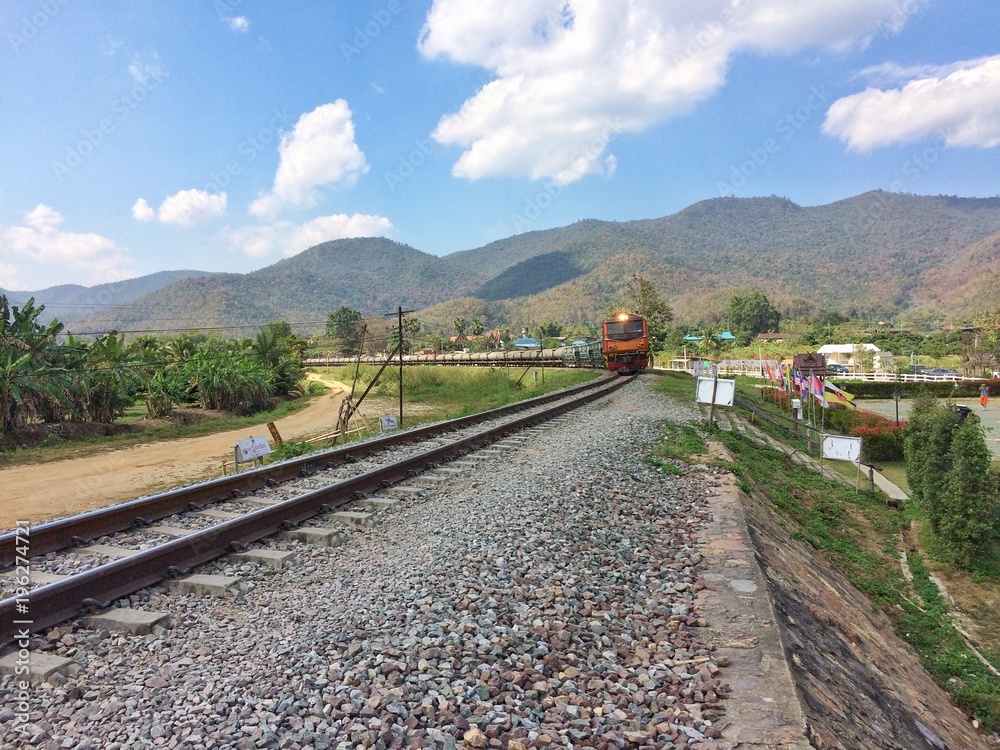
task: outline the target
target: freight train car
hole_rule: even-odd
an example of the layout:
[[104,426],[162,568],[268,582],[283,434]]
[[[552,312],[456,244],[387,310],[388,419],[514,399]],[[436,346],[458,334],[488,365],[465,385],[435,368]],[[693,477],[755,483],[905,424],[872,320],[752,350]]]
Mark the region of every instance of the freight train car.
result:
[[603,354],[608,370],[622,374],[634,374],[647,368],[649,353],[648,334],[646,320],[641,316],[628,313],[622,313],[615,317],[604,321],[602,325],[603,333]]

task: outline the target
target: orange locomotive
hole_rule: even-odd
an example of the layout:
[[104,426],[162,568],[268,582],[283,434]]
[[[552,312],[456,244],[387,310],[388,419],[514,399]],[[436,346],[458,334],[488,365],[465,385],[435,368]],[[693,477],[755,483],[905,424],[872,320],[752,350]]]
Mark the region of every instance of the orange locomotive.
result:
[[649,349],[649,344],[646,320],[642,316],[626,313],[622,313],[615,317],[604,321],[602,325],[603,333],[603,355],[609,370],[623,374],[632,374],[647,368]]

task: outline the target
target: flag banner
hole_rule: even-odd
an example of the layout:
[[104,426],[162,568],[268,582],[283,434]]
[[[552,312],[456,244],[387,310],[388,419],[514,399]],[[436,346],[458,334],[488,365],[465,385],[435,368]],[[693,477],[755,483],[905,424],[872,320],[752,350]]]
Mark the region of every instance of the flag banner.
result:
[[855,410],[858,406],[853,402],[854,396],[836,386],[829,382],[824,382],[825,394],[825,400],[827,404],[838,404]]
[[825,406],[823,383],[819,377],[813,374],[811,387],[812,395],[818,400],[820,404]]

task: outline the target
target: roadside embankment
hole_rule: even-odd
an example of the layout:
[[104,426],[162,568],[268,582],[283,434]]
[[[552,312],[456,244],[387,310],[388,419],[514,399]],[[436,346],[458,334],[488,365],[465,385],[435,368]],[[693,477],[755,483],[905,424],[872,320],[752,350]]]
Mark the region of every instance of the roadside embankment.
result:
[[[971,722],[924,670],[916,653],[894,633],[891,622],[813,547],[794,536],[793,525],[765,502],[740,490],[734,484],[726,489],[736,500],[729,524],[743,528],[764,586],[755,591],[747,574],[747,596],[763,599],[766,592],[776,627],[774,639],[780,641],[785,657],[783,665],[762,665],[774,678],[773,687],[761,693],[761,705],[781,711],[790,730],[801,721],[812,747],[877,750],[969,749],[991,747],[987,738],[972,727]],[[786,736],[767,739],[748,738],[740,747],[788,747]],[[785,668],[794,686],[798,704],[790,706],[785,685]],[[729,461],[723,446],[716,446]]]

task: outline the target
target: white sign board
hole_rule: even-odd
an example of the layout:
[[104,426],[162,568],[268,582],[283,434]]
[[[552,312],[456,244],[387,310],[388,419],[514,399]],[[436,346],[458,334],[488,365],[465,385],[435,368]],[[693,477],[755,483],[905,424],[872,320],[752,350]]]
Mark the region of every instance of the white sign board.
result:
[[849,461],[855,463],[860,463],[862,444],[862,438],[836,435],[822,435],[822,457],[828,459]]
[[[711,403],[712,399],[713,387],[715,388],[715,405],[722,406],[732,406],[734,401],[735,389],[735,379],[714,379],[701,377],[697,379],[696,392],[696,402],[701,403]],[[713,382],[718,385],[713,386]]]
[[394,430],[398,428],[398,421],[395,415],[389,416],[381,416],[380,421],[381,431],[384,432]]
[[251,437],[245,440],[238,441],[235,447],[240,461],[243,462],[250,461],[267,456],[271,453],[271,448],[266,437],[261,436]]

